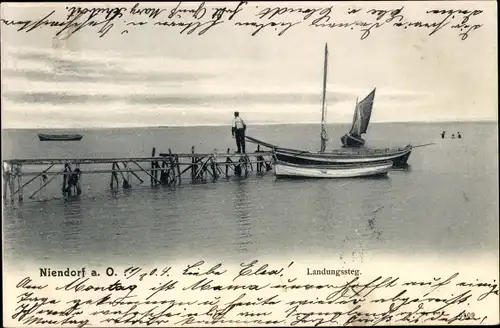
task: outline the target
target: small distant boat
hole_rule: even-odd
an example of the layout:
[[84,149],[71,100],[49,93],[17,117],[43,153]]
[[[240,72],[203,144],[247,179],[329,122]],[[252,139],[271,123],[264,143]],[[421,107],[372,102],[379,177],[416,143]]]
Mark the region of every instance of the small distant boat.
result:
[[39,133],[38,136],[40,141],[77,141],[82,140],[83,136],[79,134],[45,134]]
[[360,136],[366,133],[370,120],[376,90],[374,89],[369,95],[360,102],[356,101],[356,103],[353,120],[352,126],[350,132],[341,137],[341,140],[343,147],[360,147],[365,144],[365,140]]
[[387,161],[383,162],[362,164],[358,163],[354,164],[319,165],[300,165],[277,161],[275,165],[275,175],[278,177],[326,178],[351,178],[356,177],[379,176],[387,175],[387,174],[393,165],[392,161]]

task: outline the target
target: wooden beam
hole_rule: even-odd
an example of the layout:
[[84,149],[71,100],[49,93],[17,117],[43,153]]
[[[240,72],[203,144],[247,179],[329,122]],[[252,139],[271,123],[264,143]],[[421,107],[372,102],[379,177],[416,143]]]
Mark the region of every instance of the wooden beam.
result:
[[[114,171],[108,169],[104,169],[102,170],[93,170],[81,171],[81,174],[95,174],[110,173]],[[192,163],[179,163],[179,166],[187,166],[180,172],[183,174],[192,167]],[[21,176],[39,176],[42,174],[39,172],[24,172]],[[223,165],[228,164],[229,168],[235,163],[233,162],[214,161],[215,164],[219,165]],[[129,169],[124,172],[131,172],[129,173],[140,172],[144,172],[144,169]],[[51,172],[45,172],[43,173],[49,176],[52,175],[59,175],[58,172],[53,171]],[[164,168],[159,167],[148,171],[160,171],[164,169]],[[72,173],[70,172],[64,173],[64,172],[60,175],[68,175]],[[196,162],[199,163],[204,158],[202,158]],[[256,163],[256,161],[252,161],[252,163]],[[138,177],[139,180],[143,180]]]
[[136,177],[140,182],[141,183],[145,182],[144,181],[144,180],[139,177],[135,172],[136,171],[143,171],[141,170],[130,170],[128,167],[127,162],[122,162],[122,163],[126,169],[128,173],[130,173]]
[[148,172],[140,166],[137,162],[133,161],[131,162],[133,163],[141,169],[141,171],[142,171],[148,175],[159,184],[162,183],[159,180],[154,177]]
[[66,167],[60,171],[58,175],[56,175],[49,179],[38,189],[33,193],[32,194],[29,198],[31,199],[41,190],[47,185],[56,177],[61,174],[65,169],[66,171]]

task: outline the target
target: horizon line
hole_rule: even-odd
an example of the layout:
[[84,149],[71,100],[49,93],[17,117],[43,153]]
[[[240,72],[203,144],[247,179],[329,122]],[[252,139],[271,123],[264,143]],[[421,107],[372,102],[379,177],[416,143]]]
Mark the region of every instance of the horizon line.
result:
[[[6,128],[2,127],[1,130],[26,130],[49,129],[57,130],[64,129],[115,129],[138,128],[172,128],[195,127],[216,127],[227,126],[231,124],[214,123],[212,124],[195,124],[173,125],[159,125],[115,126],[91,126],[69,127],[12,127]],[[427,121],[423,120],[407,121],[386,121],[370,122],[370,124],[398,124],[413,123],[422,124],[424,123],[429,124],[452,123],[493,123],[498,121],[497,117],[492,119],[481,119],[475,120],[471,119],[465,120],[439,120]],[[250,124],[256,126],[288,125],[308,125],[321,124],[317,122],[289,122],[285,123],[263,122]],[[339,125],[352,124],[349,122],[328,122],[327,125],[332,124]]]

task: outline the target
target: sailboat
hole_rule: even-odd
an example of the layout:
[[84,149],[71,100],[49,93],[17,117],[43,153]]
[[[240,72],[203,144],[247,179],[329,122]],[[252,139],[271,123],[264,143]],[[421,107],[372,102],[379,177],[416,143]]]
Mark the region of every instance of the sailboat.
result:
[[[322,163],[293,163],[294,161],[287,160],[283,161],[284,156],[280,153],[281,150],[275,150],[275,154],[277,158],[275,165],[275,176],[318,178],[343,178],[362,177],[378,175],[386,175],[392,166],[392,161],[377,161],[369,163],[358,162],[346,163],[343,164],[326,162]],[[320,149],[319,154],[324,154],[326,150],[326,144],[328,140],[328,136],[325,128],[326,122],[326,93],[328,54],[328,47],[325,43],[325,55],[324,68],[323,89],[322,112],[321,122],[320,143]],[[292,160],[297,154],[292,149]]]
[[359,103],[357,98],[355,108],[352,126],[350,132],[344,135],[341,140],[343,147],[359,147],[365,145],[365,140],[360,136],[366,133],[370,121],[376,89],[374,88],[372,92]]
[[[366,164],[378,164],[385,165],[389,161],[393,162],[393,166],[399,167],[406,166],[413,147],[410,144],[402,148],[371,149],[359,148],[348,148],[326,151],[326,145],[328,138],[325,126],[326,124],[326,93],[328,58],[328,45],[325,43],[325,52],[323,82],[322,103],[322,111],[320,133],[320,151],[310,151],[286,148],[271,144],[246,135],[246,140],[272,149],[277,164],[282,165],[288,164],[297,166],[305,166],[309,168],[328,165],[330,168],[339,164],[353,164],[357,165]],[[356,132],[366,131],[371,113],[371,109],[375,93],[375,88],[363,101],[357,104],[353,124],[356,128]],[[357,117],[364,117],[363,121],[357,118]]]

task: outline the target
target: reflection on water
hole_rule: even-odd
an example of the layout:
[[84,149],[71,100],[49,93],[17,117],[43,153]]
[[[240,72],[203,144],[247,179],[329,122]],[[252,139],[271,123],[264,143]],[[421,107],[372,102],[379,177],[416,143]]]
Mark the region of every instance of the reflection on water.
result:
[[249,214],[248,208],[252,207],[251,200],[249,197],[246,183],[241,181],[235,182],[236,188],[233,198],[235,217],[237,222],[236,231],[236,242],[238,246],[240,252],[248,252],[248,244],[250,244],[252,239],[252,223]]
[[82,228],[83,221],[84,219],[81,207],[81,202],[77,199],[69,199],[63,201],[63,222],[61,228],[62,234],[54,236],[60,238],[60,243],[62,248],[66,249],[69,254],[73,254],[76,250],[75,245],[79,244],[80,235],[84,232]]

